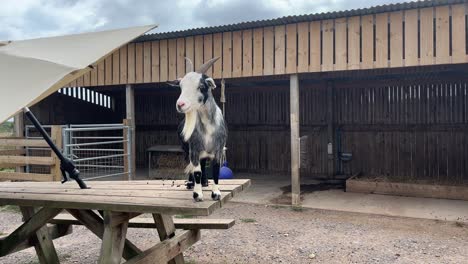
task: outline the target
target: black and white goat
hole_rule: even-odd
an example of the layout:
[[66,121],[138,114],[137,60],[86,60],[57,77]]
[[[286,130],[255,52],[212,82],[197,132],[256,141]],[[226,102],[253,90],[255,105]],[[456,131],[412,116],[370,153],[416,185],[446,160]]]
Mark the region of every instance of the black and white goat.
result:
[[203,197],[202,186],[208,186],[208,182],[205,171],[206,160],[209,160],[214,183],[212,187],[212,192],[211,196],[213,200],[218,200],[222,197],[218,187],[219,172],[220,168],[220,161],[227,138],[227,130],[221,110],[217,105],[213,96],[212,91],[216,86],[215,81],[204,73],[209,69],[220,57],[212,59],[204,64],[195,72],[193,68],[193,64],[190,59],[186,58],[186,60],[190,70],[184,77],[176,81],[176,85],[180,86],[181,92],[176,104],[176,108],[179,113],[185,114],[185,118],[181,123],[178,130],[179,136],[184,150],[186,154],[186,159],[189,163],[185,170],[189,177],[188,188],[193,188],[193,197],[195,201],[202,201]]

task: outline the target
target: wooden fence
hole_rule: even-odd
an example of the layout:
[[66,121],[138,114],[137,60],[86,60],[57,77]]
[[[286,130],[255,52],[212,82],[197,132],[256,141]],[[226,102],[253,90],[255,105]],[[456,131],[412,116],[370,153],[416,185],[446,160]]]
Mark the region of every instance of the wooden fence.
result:
[[96,86],[141,83],[156,83],[175,79],[184,75],[186,71],[185,57],[190,58],[197,66],[217,55],[222,59],[207,73],[215,78],[230,78],[313,72],[321,72],[366,69],[464,63],[468,62],[466,35],[466,9],[464,4],[458,4],[400,11],[298,23],[269,27],[263,27],[230,32],[226,32],[128,44],[100,62],[94,70],[70,84],[70,86]]
[[[41,139],[34,139],[14,138],[8,137],[6,138],[0,138],[0,146],[4,148],[0,150],[0,168],[12,169],[10,170],[0,171],[0,181],[5,180],[36,181],[61,181],[60,161],[51,150],[49,156],[25,156],[26,152],[25,147],[40,148],[47,148],[49,147],[46,141]],[[18,167],[22,168],[28,165],[43,166],[50,168],[50,172],[45,174],[35,173],[25,173],[23,169],[15,172],[13,168]],[[60,149],[62,144],[62,134],[60,126],[53,126],[51,136],[52,139]]]

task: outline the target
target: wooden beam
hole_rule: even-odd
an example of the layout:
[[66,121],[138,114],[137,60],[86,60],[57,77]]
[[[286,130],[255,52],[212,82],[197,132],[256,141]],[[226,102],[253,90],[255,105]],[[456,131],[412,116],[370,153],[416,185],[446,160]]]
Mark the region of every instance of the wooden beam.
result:
[[135,156],[136,152],[135,139],[135,109],[134,94],[134,90],[132,86],[127,84],[126,89],[126,119],[128,120],[130,129],[130,144],[131,150],[130,148],[131,153],[129,166],[130,172],[128,180],[133,180],[133,179],[135,175],[136,158]]
[[[51,129],[51,137],[54,142],[56,146],[59,150],[62,150],[63,146],[62,145],[63,142],[62,137],[62,127],[58,125],[54,125]],[[51,154],[55,161],[55,164],[51,170],[51,174],[53,175],[53,181],[60,181],[62,177],[60,166],[60,160],[52,150]]]
[[[24,137],[24,114],[21,110],[19,113],[15,115],[14,120],[14,132],[16,137]],[[15,170],[17,172],[22,172],[24,168],[20,167],[16,167]],[[17,147],[17,150],[21,150],[25,151],[24,147],[20,146]]]
[[[153,218],[161,241],[167,240],[173,237],[175,233],[175,227],[172,218],[173,217],[169,215],[157,214],[153,214]],[[167,262],[170,264],[180,264],[184,263],[184,260],[182,252],[178,254],[176,254],[172,257],[161,263],[165,263]]]
[[31,173],[11,172],[0,172],[0,179],[3,180],[11,180],[32,181],[42,181],[40,182],[54,181],[54,175],[52,174],[39,174]]
[[[128,219],[121,221],[114,221],[114,218],[120,218],[123,213],[116,213],[108,211],[104,211],[104,231],[101,248],[100,255],[98,263],[103,264],[120,264],[124,247],[125,241],[128,225]],[[115,222],[120,222],[117,224],[112,224]]]
[[2,163],[3,164],[13,164],[21,166],[28,165],[28,164],[33,165],[54,165],[55,161],[55,159],[51,157],[38,157],[18,156],[0,156],[0,167]]
[[299,125],[299,114],[300,110],[299,105],[299,85],[298,74],[290,75],[290,114],[291,136],[291,175],[292,197],[292,205],[300,205],[300,185],[299,162]]
[[0,146],[12,146],[19,147],[17,146],[32,147],[48,147],[48,145],[46,141],[41,139],[34,139],[14,138],[0,138]]
[[6,150],[0,150],[0,156],[19,156],[27,154],[25,149],[8,149]]

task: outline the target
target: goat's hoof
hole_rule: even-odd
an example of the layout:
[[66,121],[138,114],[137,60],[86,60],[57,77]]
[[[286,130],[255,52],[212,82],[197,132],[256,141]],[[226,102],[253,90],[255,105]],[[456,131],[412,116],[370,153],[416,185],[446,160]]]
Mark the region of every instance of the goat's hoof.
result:
[[186,188],[190,190],[194,188],[194,183],[192,182],[187,182],[186,184]]
[[214,192],[214,190],[211,195],[211,198],[216,201],[220,200],[221,198],[221,194],[218,190],[218,192]]
[[200,202],[203,201],[203,195],[201,192],[200,194],[196,192],[193,192],[193,198],[196,202]]
[[209,186],[209,182],[207,181],[205,182],[203,182],[202,185],[204,187],[208,187]]

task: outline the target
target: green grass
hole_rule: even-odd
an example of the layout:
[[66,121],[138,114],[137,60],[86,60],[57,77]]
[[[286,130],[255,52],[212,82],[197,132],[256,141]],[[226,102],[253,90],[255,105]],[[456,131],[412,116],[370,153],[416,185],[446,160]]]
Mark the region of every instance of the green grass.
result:
[[256,220],[252,218],[241,218],[240,221],[244,223],[252,223],[256,222]]
[[195,217],[191,215],[190,215],[175,215],[174,218],[183,219],[191,219]]

